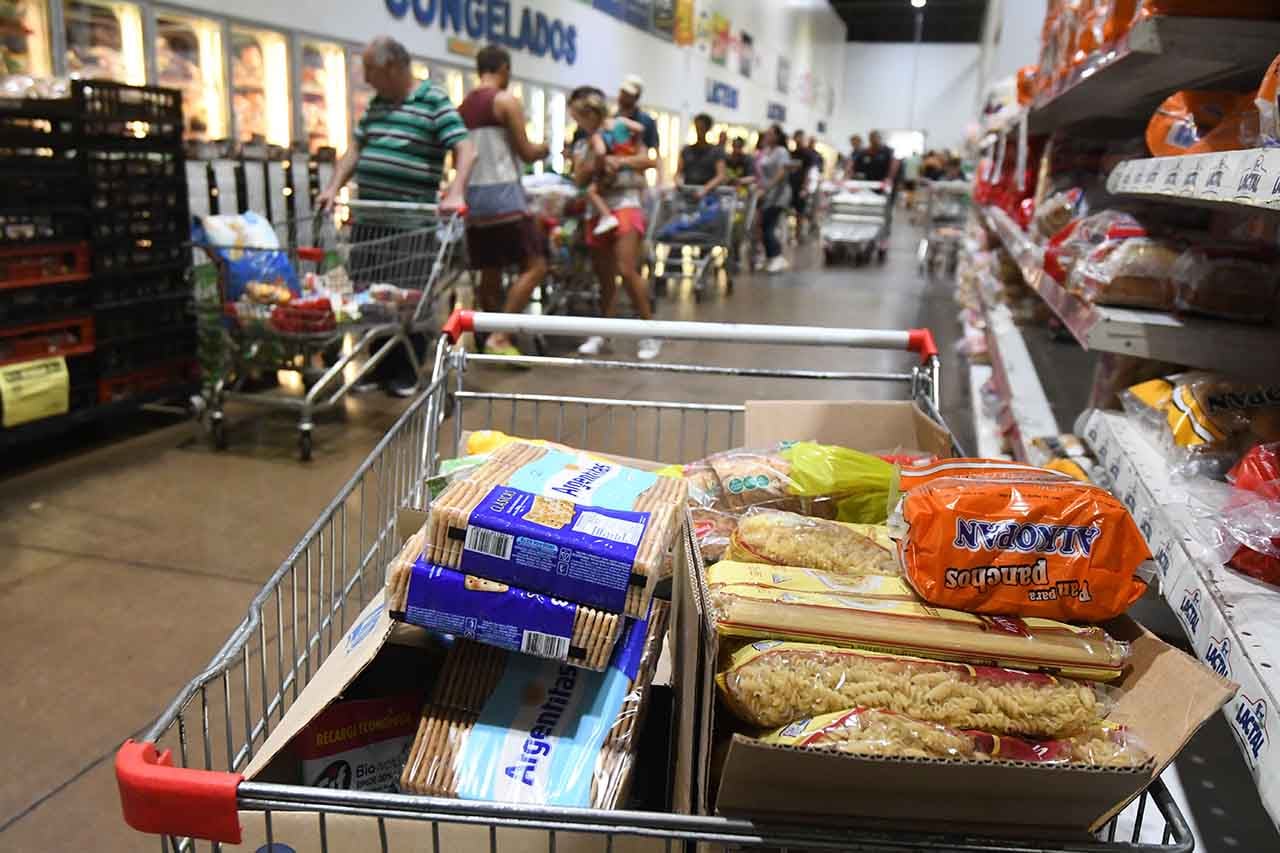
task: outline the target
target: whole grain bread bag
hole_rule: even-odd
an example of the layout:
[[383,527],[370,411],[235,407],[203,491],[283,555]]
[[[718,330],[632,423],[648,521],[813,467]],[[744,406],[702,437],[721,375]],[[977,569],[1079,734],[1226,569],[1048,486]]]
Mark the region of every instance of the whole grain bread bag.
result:
[[1105,489],[1064,477],[1056,479],[1028,479],[943,478],[906,492],[891,521],[905,575],[918,594],[930,604],[980,614],[1042,618],[1096,624],[1121,614],[1144,593],[1155,566],[1147,543],[1124,505]]

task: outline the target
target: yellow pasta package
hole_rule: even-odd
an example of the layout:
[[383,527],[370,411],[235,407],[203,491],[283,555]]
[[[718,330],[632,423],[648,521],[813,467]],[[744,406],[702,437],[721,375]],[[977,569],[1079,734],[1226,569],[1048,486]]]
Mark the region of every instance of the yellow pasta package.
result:
[[727,559],[744,562],[794,566],[805,566],[843,575],[902,575],[887,526],[836,522],[773,509],[751,508],[740,518],[725,553]]
[[879,576],[841,577],[814,570],[744,564],[725,561],[708,568],[709,615],[718,634],[727,637],[805,641],[974,664],[1046,672],[1097,681],[1115,680],[1122,675],[1129,648],[1097,626],[1075,626],[1041,618],[986,617],[925,605],[903,579]]
[[746,644],[732,654],[716,680],[727,705],[744,723],[769,728],[855,706],[892,711],[932,723],[997,733],[1059,738],[1080,734],[1103,721],[1110,707],[1101,688],[1070,679],[1019,670],[939,661],[817,644],[766,640]]
[[1058,740],[1035,740],[943,726],[887,711],[859,707],[795,722],[763,737],[764,743],[864,755],[978,761],[1011,761],[1040,764],[1082,764],[1099,767],[1122,768],[1140,768],[1152,761],[1149,755],[1124,727],[1100,725],[1077,737]]

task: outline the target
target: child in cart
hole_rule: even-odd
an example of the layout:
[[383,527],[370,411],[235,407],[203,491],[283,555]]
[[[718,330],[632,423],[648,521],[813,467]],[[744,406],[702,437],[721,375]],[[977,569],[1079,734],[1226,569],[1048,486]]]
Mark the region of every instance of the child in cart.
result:
[[609,155],[622,156],[632,156],[639,152],[644,127],[638,121],[617,115],[606,127],[607,117],[602,103],[598,105],[587,98],[571,109],[574,119],[580,126],[597,128],[589,137],[589,157],[596,163],[597,177],[584,191],[584,195],[599,217],[593,233],[597,235],[603,235],[617,228],[619,222],[599,191],[608,188],[616,178],[606,175],[601,168],[605,157]]

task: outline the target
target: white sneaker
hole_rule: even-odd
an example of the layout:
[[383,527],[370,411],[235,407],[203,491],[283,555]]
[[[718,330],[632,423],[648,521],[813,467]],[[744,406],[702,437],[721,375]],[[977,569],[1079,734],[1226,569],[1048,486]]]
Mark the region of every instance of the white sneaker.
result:
[[765,270],[771,274],[775,274],[783,272],[790,268],[789,262],[783,255],[778,255],[767,263]]
[[611,214],[601,218],[593,230],[593,234],[596,236],[604,235],[614,230],[619,226],[619,222],[616,216]]
[[606,339],[600,336],[591,336],[584,341],[579,347],[577,351],[579,355],[586,356],[597,356],[607,347],[607,343]]
[[662,343],[660,340],[653,338],[647,338],[638,340],[637,349],[637,356],[640,360],[647,361],[653,360],[661,353]]

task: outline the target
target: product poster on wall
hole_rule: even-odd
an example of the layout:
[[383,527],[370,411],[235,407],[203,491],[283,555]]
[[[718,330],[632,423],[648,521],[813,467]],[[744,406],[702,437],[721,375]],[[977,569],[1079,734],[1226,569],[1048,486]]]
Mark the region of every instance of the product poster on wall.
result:
[[776,84],[777,89],[780,93],[785,94],[789,93],[791,71],[789,58],[783,56],[779,56],[777,65]]
[[712,62],[721,66],[727,65],[731,39],[731,24],[728,18],[718,13],[712,13],[710,21],[710,28],[711,48],[710,57]]
[[752,36],[745,31],[741,31],[739,41],[739,69],[741,74],[745,77],[751,78],[754,63],[754,46]]
[[675,19],[675,40],[678,45],[689,46],[695,44],[696,34],[696,20],[694,0],[676,0]]
[[674,40],[676,33],[676,0],[653,0],[652,7],[652,28],[655,35],[668,40]]

